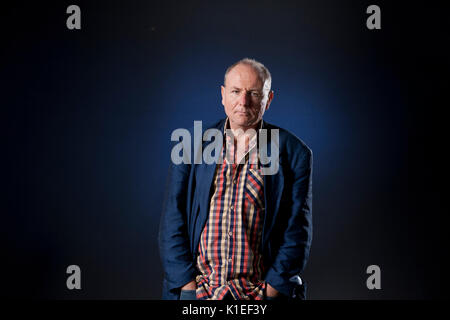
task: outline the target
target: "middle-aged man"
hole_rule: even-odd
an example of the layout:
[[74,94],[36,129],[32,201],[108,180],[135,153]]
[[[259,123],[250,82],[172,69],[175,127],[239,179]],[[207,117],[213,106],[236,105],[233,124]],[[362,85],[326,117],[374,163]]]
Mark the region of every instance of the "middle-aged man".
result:
[[[163,299],[191,300],[196,299],[304,299],[306,288],[300,277],[308,259],[312,236],[312,152],[301,140],[288,131],[270,124],[262,120],[264,112],[269,108],[274,96],[271,86],[271,74],[261,62],[246,58],[235,63],[226,70],[224,84],[221,88],[222,102],[227,118],[221,120],[210,127],[220,130],[223,140],[221,147],[223,161],[211,164],[203,163],[172,163],[169,170],[168,181],[159,234],[159,245],[164,272]],[[274,172],[264,174],[260,152],[256,152],[262,143],[267,143],[267,150],[271,150],[271,144],[277,144],[278,166]],[[256,132],[273,131],[278,134],[274,140],[270,133],[267,139],[261,139]],[[204,148],[211,141],[202,141]]]

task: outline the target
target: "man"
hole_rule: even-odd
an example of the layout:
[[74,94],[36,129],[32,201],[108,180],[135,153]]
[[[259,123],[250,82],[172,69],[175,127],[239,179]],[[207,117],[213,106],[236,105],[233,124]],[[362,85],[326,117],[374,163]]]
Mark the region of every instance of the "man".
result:
[[[164,272],[163,299],[280,299],[305,298],[305,285],[300,278],[308,258],[312,237],[312,152],[301,140],[289,132],[262,120],[264,112],[269,108],[274,96],[271,86],[271,75],[266,67],[253,59],[243,59],[230,66],[225,73],[224,84],[221,88],[222,102],[227,117],[210,127],[221,130],[223,136],[222,161],[212,164],[172,164],[169,171],[168,183],[159,234],[159,244]],[[272,140],[272,135],[268,134],[267,145],[276,144],[279,155],[277,171],[264,175],[264,166],[258,149],[262,143],[256,130],[260,132],[265,130],[277,132],[279,141]]]

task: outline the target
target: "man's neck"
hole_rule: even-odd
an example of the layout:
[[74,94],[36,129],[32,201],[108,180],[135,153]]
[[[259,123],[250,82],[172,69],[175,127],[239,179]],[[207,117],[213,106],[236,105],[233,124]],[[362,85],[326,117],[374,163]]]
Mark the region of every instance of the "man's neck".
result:
[[260,122],[258,122],[258,123],[252,126],[245,127],[239,126],[235,126],[237,127],[232,126],[230,122],[230,128],[233,132],[241,130],[244,132],[245,132],[250,129],[254,129],[256,131],[260,126]]
[[238,133],[247,132],[247,130],[252,129],[256,131],[261,127],[261,121],[263,120],[260,120],[255,124],[251,126],[245,126],[247,127],[241,126],[234,126],[230,120],[228,118],[228,124],[226,127],[226,129],[231,129],[233,133],[233,134],[238,135]]
[[[255,125],[247,127],[241,127],[233,128],[228,118],[228,124],[226,125],[226,129],[231,129],[233,136],[234,144],[235,148],[234,159],[235,163],[238,163],[243,156],[248,152],[249,147],[249,143],[256,134],[257,134],[258,130],[261,126],[261,121],[263,120],[258,121]],[[242,146],[246,146],[242,149],[241,148]],[[254,130],[248,130],[252,128]]]

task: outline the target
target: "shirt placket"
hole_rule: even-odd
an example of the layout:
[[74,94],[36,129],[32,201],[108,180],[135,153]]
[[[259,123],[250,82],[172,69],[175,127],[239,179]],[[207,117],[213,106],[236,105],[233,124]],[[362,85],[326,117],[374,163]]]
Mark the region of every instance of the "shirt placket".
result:
[[[231,290],[232,286],[232,281],[235,277],[234,273],[235,273],[233,262],[233,247],[235,240],[236,241],[234,232],[233,227],[236,223],[236,219],[238,219],[238,212],[236,212],[236,207],[239,199],[240,178],[240,174],[242,171],[243,164],[238,164],[234,163],[232,164],[228,164],[230,168],[230,173],[229,178],[231,178],[230,198],[229,213],[227,216],[227,246],[226,250],[227,254],[227,270],[226,275],[227,285]],[[234,160],[234,153],[235,149],[233,145],[227,144],[227,147],[231,148],[232,151],[231,154]],[[247,161],[247,154],[246,159]]]
[[[255,135],[251,140],[245,154],[245,158],[243,163],[235,163],[235,150],[234,141],[231,141],[230,137],[226,137],[226,149],[231,151],[229,154],[231,159],[233,159],[232,163],[228,163],[229,157],[228,159],[224,153],[222,157],[227,158],[226,165],[230,168],[227,172],[227,179],[231,179],[231,185],[229,197],[229,207],[226,216],[227,229],[226,242],[225,240],[226,246],[225,252],[227,252],[227,256],[222,257],[226,259],[226,284],[232,292],[237,289],[232,287],[232,281],[235,277],[233,251],[233,245],[235,245],[236,238],[236,234],[233,233],[232,227],[236,225],[236,219],[239,219],[237,209],[236,210],[239,200],[239,191],[241,188],[240,184],[245,183],[245,179],[240,176],[243,171],[243,167],[249,163],[251,158],[253,159],[251,151],[254,151],[257,144],[257,138]],[[242,292],[237,292],[239,300],[241,298]],[[244,294],[243,297],[248,298]]]
[[228,254],[224,257],[226,260],[226,282],[229,287],[231,287],[231,279],[233,279],[233,259],[232,254],[233,240],[233,236],[232,227],[234,223],[236,217],[235,208],[236,201],[235,197],[236,189],[237,176],[239,168],[236,164],[228,164],[229,168],[230,168],[228,178],[231,179],[231,188],[229,188],[229,198],[230,198],[228,211],[226,217],[227,228],[226,229],[226,248],[225,252]]

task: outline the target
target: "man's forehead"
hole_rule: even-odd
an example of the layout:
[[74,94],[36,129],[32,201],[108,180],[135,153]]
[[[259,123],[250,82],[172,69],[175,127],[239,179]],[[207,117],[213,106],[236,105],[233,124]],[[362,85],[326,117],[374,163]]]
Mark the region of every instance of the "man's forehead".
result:
[[258,91],[262,89],[262,86],[258,85],[258,86],[247,87],[243,87],[232,85],[230,85],[226,86],[232,89],[242,90],[246,89],[244,90]]
[[263,86],[263,84],[257,72],[253,68],[249,67],[245,68],[238,68],[241,66],[237,66],[231,70],[228,74],[226,78],[226,85],[239,88],[251,86],[252,87],[259,88]]

